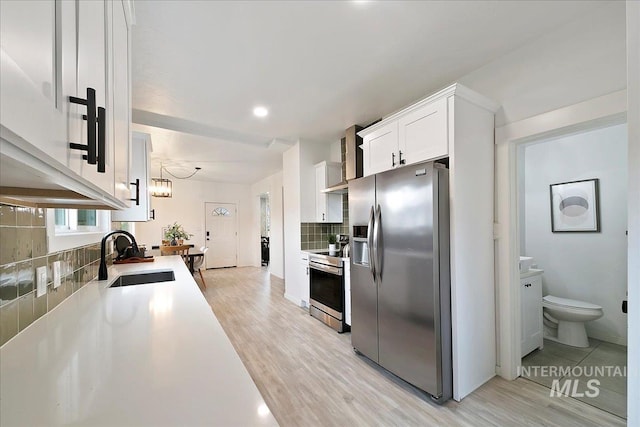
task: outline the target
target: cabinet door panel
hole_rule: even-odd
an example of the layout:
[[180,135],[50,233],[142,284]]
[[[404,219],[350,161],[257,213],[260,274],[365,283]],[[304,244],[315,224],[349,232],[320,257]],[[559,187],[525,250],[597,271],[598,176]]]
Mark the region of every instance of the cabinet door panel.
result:
[[398,165],[398,124],[395,122],[389,124],[366,136],[363,139],[365,161],[364,176],[367,176],[391,169]]
[[315,177],[316,213],[315,222],[341,223],[343,219],[342,195],[333,193],[324,193],[323,190],[332,185],[338,184],[341,179],[341,165],[337,163],[322,162],[315,166]]
[[543,343],[542,297],[541,277],[530,277],[521,279],[521,355],[524,356],[537,348],[542,347]]
[[121,1],[116,1],[111,3],[113,9],[112,34],[112,58],[110,70],[112,74],[112,95],[113,99],[112,103],[113,109],[112,115],[114,152],[115,196],[122,200],[128,199],[129,195],[127,189],[134,178],[129,179],[129,170],[133,165],[129,158],[131,140],[129,127],[130,119],[129,61],[129,33],[123,5]]
[[[126,209],[112,212],[112,221],[129,221],[144,222],[150,220],[151,200],[149,188],[150,180],[150,171],[149,167],[151,140],[149,134],[134,133],[133,138],[130,145],[131,149],[131,160],[130,179],[133,183],[137,178],[139,181],[139,195],[138,193],[139,202],[137,205],[133,200],[130,207]],[[136,189],[133,185],[127,198],[135,199],[136,195]]]
[[315,217],[317,222],[327,222],[327,195],[321,191],[326,188],[326,166],[317,165],[315,168],[315,179],[316,209],[316,213]]
[[74,172],[80,176],[84,161],[82,157],[85,152],[68,148],[67,142],[80,143],[86,140],[86,136],[82,137],[83,125],[82,115],[86,114],[86,107],[69,102],[69,95],[81,98],[86,98],[86,91],[78,93],[76,70],[77,66],[76,37],[77,26],[76,19],[76,1],[61,1],[60,6],[60,30],[61,38],[60,42],[61,50],[61,56],[60,61],[62,77],[61,81],[62,87],[62,110],[65,114],[68,138],[61,147],[65,155],[58,158],[66,158],[66,165]]
[[46,99],[51,105],[55,106],[56,87],[55,82],[55,1],[29,1],[25,2],[13,1],[0,1],[0,42],[4,53],[16,64],[23,74],[34,85],[34,91]]
[[[96,89],[96,105],[107,109],[106,147],[106,173],[99,173],[96,166],[84,163],[82,167],[82,176],[94,183],[110,194],[114,195],[113,154],[113,131],[108,125],[112,119],[109,115],[114,110],[108,105],[107,64],[107,35],[111,33],[107,31],[108,20],[106,6],[104,0],[78,1],[78,64],[77,68],[78,78],[78,90],[79,94],[86,93],[86,88],[90,87]],[[82,143],[87,144],[87,122],[83,120],[82,129]]]
[[[65,118],[61,108],[62,98],[58,92],[57,80],[60,75],[60,69],[55,66],[56,24],[56,3],[52,1],[0,1],[0,49],[1,53],[0,80],[0,122],[2,126],[41,151],[62,163],[66,155],[67,139]],[[13,142],[22,145],[19,139]]]
[[405,160],[406,164],[410,164],[432,159],[444,157],[448,154],[447,98],[443,98],[418,109],[404,116],[399,119],[399,149],[402,153],[402,159]]

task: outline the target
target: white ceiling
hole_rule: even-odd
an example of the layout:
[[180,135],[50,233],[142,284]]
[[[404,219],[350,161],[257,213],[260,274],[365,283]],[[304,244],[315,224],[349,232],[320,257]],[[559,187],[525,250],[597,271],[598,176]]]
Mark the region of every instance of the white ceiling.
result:
[[[300,138],[329,143],[338,140],[345,129],[354,124],[367,124],[419,99],[533,39],[600,6],[606,2],[586,1],[390,1],[386,2],[326,1],[136,1],[136,22],[132,36],[133,108],[134,129],[152,133],[154,161],[170,164],[172,173],[186,173],[200,165],[199,179],[244,183],[252,183],[280,169],[286,143]],[[257,118],[251,114],[256,104],[269,107],[269,117]]]

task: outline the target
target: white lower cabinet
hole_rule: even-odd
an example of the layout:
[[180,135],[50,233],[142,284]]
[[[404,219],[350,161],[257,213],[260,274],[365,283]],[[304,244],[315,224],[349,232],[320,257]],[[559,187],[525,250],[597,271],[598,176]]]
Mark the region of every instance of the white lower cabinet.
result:
[[345,321],[351,327],[351,302],[350,279],[350,260],[344,260],[344,279],[345,305],[344,309]]
[[542,275],[542,270],[531,270],[528,272],[521,274],[520,284],[521,292],[521,358],[538,348],[543,348],[543,338]]
[[307,252],[301,252],[298,265],[298,276],[297,278],[299,283],[300,289],[301,300],[302,306],[308,307],[310,298],[310,280],[309,261]]

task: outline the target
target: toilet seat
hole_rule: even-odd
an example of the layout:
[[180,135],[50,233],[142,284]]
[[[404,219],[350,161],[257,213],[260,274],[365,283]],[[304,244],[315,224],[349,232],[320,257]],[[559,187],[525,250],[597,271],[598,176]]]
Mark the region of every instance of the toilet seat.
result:
[[549,307],[568,308],[578,309],[597,310],[602,310],[602,307],[597,305],[582,301],[564,298],[557,297],[552,295],[548,295],[543,297],[543,304]]

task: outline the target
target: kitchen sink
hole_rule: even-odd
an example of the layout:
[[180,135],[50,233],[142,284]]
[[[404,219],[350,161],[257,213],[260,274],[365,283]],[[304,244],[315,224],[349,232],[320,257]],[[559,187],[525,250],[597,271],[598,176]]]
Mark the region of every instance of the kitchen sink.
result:
[[168,270],[166,271],[158,271],[142,273],[122,275],[118,277],[110,287],[118,287],[162,282],[175,281],[175,276],[173,270]]

